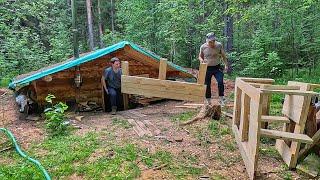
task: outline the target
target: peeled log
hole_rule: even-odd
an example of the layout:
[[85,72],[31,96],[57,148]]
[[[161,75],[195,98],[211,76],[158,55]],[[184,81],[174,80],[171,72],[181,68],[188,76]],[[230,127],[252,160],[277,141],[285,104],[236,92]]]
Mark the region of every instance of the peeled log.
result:
[[209,117],[210,118],[217,120],[219,120],[221,116],[221,106],[219,105],[211,105],[207,104],[207,105],[202,106],[200,111],[194,118],[189,121],[181,123],[180,125],[186,125],[191,124],[197,121],[202,120]]

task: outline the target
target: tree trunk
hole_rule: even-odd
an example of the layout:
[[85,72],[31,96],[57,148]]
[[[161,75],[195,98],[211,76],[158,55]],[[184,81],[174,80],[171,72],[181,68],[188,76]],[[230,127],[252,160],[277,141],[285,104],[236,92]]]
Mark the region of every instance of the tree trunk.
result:
[[72,0],[71,2],[72,16],[72,23],[73,39],[74,56],[75,59],[79,57],[79,51],[78,36],[78,32],[76,24],[77,8],[76,4],[76,0]]
[[230,14],[226,14],[227,8],[228,10],[228,6],[227,2],[224,2],[224,22],[225,24],[224,29],[224,33],[223,33],[224,35],[227,39],[225,48],[226,52],[231,52],[233,48],[233,19],[231,15]]
[[113,0],[109,1],[111,2],[111,28],[112,34],[113,34],[115,30],[114,19],[114,5]]
[[91,7],[92,5],[91,0],[86,0],[87,15],[88,27],[88,37],[89,47],[91,51],[94,49],[93,28],[92,14]]
[[98,12],[99,24],[98,22],[99,30],[99,47],[102,48],[104,47],[103,40],[102,41],[103,35],[103,29],[102,20],[101,15],[102,17],[101,10],[101,5],[100,0],[98,0]]

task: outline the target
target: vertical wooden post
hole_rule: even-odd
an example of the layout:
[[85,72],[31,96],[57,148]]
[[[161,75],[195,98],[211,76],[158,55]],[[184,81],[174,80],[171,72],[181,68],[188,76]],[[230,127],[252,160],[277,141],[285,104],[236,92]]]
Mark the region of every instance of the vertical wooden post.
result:
[[199,67],[198,77],[197,82],[199,84],[203,84],[205,83],[205,79],[207,68],[207,64],[205,63],[201,63]]
[[102,104],[103,112],[106,112],[105,101],[105,90],[103,86],[103,83],[105,82],[102,82],[106,80],[103,78],[103,75],[101,78],[101,93],[102,103],[101,101]]
[[[128,61],[123,61],[121,65],[122,71],[122,75],[124,75],[128,76],[129,74],[129,66]],[[123,100],[124,110],[127,110],[128,108],[129,97],[128,94],[123,94]]]
[[160,59],[159,72],[159,77],[157,77],[161,80],[166,80],[166,75],[167,63],[167,59],[162,58]]
[[[271,95],[272,97],[271,93],[270,95],[265,94],[263,97],[262,102],[263,102],[262,105],[262,115],[269,115],[270,107]],[[268,122],[262,122],[261,125],[262,128],[267,129],[268,127]]]
[[238,86],[238,81],[240,80],[236,80],[235,90],[234,99],[234,103],[233,120],[233,125],[235,125],[238,129],[239,131],[240,124],[241,108],[241,101],[242,91]]
[[244,92],[242,92],[241,99],[242,102],[241,103],[242,109],[241,107],[241,112],[240,129],[241,141],[244,142],[244,141],[248,141],[249,122],[250,104],[250,97]]

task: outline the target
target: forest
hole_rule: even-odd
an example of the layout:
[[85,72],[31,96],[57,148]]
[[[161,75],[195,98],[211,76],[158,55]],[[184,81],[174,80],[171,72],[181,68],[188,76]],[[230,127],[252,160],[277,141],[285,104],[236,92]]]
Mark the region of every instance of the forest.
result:
[[318,0],[219,0],[215,1],[205,0],[116,0],[81,0],[75,1],[76,25],[76,31],[72,27],[71,0],[18,0],[0,0],[0,80],[2,86],[6,86],[12,78],[17,75],[39,69],[45,66],[66,60],[73,56],[73,34],[77,32],[80,53],[91,51],[114,44],[123,40],[131,41],[181,66],[195,69],[199,67],[198,55],[201,44],[205,42],[205,35],[210,32],[216,33],[218,41],[222,42],[228,54],[228,59],[232,67],[232,77],[239,76],[283,78],[302,78],[308,81],[316,81],[319,73],[320,26],[320,4]]

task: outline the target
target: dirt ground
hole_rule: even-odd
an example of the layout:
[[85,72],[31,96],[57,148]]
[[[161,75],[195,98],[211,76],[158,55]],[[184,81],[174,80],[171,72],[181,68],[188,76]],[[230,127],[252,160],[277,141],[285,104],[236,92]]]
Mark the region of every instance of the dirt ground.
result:
[[[108,113],[98,112],[82,113],[78,114],[70,113],[68,115],[74,124],[80,128],[75,132],[80,135],[88,132],[109,130],[114,127],[111,120],[115,118],[130,120],[132,119],[134,123],[144,123],[145,131],[148,135],[139,136],[137,132],[139,130],[133,128],[121,129],[121,131],[114,130],[117,143],[121,144],[125,142],[130,142],[140,147],[147,148],[151,153],[160,150],[165,150],[178,157],[189,156],[197,157],[198,161],[190,166],[205,168],[205,174],[198,178],[210,179],[206,177],[220,177],[223,179],[248,179],[244,164],[237,146],[234,141],[232,131],[225,135],[214,138],[210,138],[206,134],[206,130],[211,119],[207,119],[187,126],[182,127],[170,118],[174,116],[190,110],[191,109],[176,108],[175,106],[184,104],[185,102],[168,100],[141,108],[119,112],[115,117]],[[24,150],[28,148],[30,144],[40,142],[45,138],[44,121],[28,121],[20,119],[17,106],[15,104],[12,92],[6,89],[0,89],[1,102],[0,113],[0,125],[5,127],[11,130]],[[260,154],[258,165],[258,179],[283,179],[283,171],[284,164],[281,158]],[[156,170],[148,168],[141,164],[141,175],[139,179],[171,179],[170,175],[165,171],[160,168]],[[228,96],[233,92],[234,84],[232,81],[226,81],[226,95]],[[293,171],[292,179],[305,179]],[[231,119],[225,118],[225,126],[230,128]],[[214,81],[213,88],[215,98],[217,98],[217,89]],[[74,116],[84,116],[81,120],[75,120]],[[99,155],[98,151],[89,158],[94,158]],[[76,176],[69,179],[80,179]],[[234,150],[231,146],[235,146]]]

